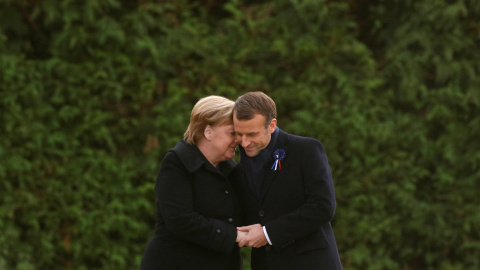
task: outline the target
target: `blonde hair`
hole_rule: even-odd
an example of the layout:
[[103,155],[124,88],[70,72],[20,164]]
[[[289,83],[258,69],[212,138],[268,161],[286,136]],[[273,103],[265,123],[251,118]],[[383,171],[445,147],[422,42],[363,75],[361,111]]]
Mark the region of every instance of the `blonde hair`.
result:
[[234,102],[224,97],[212,95],[201,99],[197,102],[192,110],[189,125],[184,135],[186,142],[190,144],[197,144],[204,135],[204,131],[208,124],[212,127],[225,124],[233,124],[233,110]]

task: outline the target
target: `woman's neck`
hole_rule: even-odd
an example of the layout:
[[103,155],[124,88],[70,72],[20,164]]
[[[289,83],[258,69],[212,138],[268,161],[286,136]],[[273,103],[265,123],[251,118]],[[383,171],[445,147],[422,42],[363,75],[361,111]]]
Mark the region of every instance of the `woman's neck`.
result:
[[197,144],[197,146],[202,153],[211,164],[215,167],[220,163],[219,159],[216,156],[212,151],[208,141],[204,139],[201,139]]

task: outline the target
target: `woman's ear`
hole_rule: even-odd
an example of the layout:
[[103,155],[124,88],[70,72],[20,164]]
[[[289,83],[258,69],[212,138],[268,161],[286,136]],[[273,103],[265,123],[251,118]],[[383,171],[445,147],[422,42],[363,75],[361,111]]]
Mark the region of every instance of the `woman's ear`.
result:
[[204,133],[205,138],[209,141],[212,139],[213,134],[213,130],[211,126],[209,125],[208,124],[205,128]]

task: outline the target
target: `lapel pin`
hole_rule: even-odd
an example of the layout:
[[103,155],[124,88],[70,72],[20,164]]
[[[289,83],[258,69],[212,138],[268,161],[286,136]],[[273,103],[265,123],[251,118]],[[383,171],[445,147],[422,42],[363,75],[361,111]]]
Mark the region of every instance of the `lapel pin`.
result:
[[275,159],[274,163],[271,168],[271,169],[276,171],[277,169],[281,170],[281,161],[285,156],[285,151],[282,149],[276,149],[273,154],[273,158]]

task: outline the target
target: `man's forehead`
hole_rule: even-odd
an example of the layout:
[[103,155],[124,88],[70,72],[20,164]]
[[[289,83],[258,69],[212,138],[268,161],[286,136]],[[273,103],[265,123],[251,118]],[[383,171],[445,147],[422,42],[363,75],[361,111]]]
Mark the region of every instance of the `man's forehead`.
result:
[[248,120],[242,120],[234,119],[234,127],[236,131],[244,133],[253,133],[260,132],[263,127],[264,129],[264,124],[258,121],[251,121],[254,119]]

